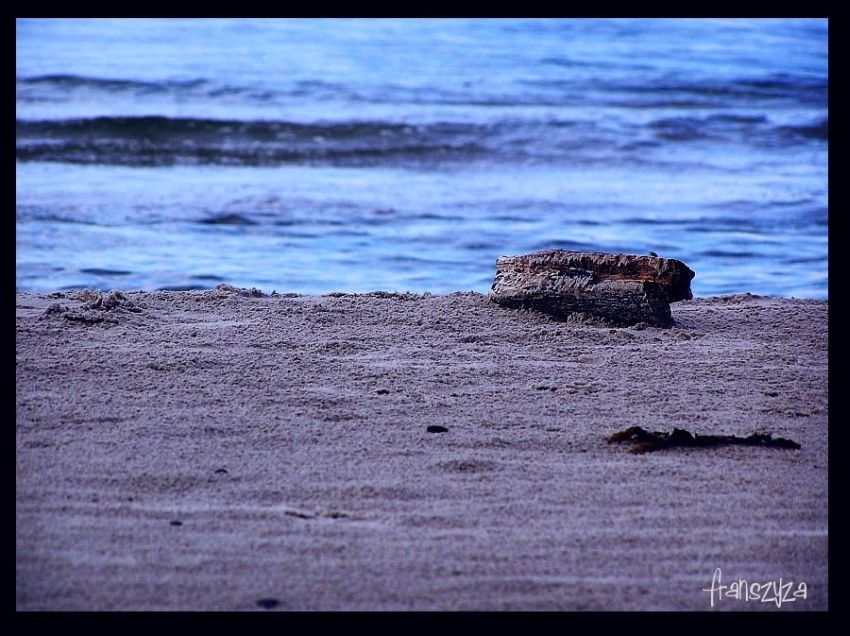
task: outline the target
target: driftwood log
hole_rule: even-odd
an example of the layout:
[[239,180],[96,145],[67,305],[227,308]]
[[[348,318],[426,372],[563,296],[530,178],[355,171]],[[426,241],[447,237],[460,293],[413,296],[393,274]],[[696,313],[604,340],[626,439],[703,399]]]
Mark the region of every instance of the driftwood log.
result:
[[657,327],[669,327],[673,325],[669,303],[692,298],[690,283],[695,274],[681,261],[662,257],[555,250],[547,250],[519,256],[504,256],[497,259],[495,279],[489,293],[490,300],[506,307],[531,309],[547,313],[558,319],[592,318],[614,326],[628,326],[640,323]]

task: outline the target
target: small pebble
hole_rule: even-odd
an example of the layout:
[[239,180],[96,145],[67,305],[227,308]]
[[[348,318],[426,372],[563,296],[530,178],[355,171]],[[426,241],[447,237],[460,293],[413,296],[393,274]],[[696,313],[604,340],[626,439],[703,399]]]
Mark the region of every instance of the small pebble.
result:
[[429,425],[426,429],[427,432],[432,433],[441,433],[448,432],[448,428],[438,425]]
[[220,468],[213,471],[217,474],[228,474],[228,470],[224,468]]
[[271,609],[280,605],[280,601],[274,598],[264,598],[257,600],[257,605],[265,609]]
[[170,523],[171,526],[181,526],[183,525],[182,521],[178,520],[172,520]]
[[380,395],[388,394],[391,392],[387,389],[383,388],[375,390],[377,391],[375,392]]

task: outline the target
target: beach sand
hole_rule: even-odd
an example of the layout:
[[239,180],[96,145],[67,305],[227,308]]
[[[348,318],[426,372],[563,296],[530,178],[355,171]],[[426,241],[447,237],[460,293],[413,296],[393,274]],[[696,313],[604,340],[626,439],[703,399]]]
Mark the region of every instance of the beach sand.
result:
[[[259,610],[259,599],[275,599],[282,610],[709,610],[712,575],[721,567],[723,582],[805,581],[808,598],[782,604],[780,611],[827,609],[827,302],[740,296],[699,299],[673,304],[674,329],[611,328],[556,322],[545,315],[496,307],[479,294],[266,296],[225,288],[212,291],[129,293],[91,309],[93,293],[17,294],[16,375],[16,607],[20,610]],[[718,434],[770,433],[801,443],[801,450],[729,446],[632,454],[630,444],[608,444],[606,437],[628,426]],[[715,609],[777,611],[776,604],[715,598]]]

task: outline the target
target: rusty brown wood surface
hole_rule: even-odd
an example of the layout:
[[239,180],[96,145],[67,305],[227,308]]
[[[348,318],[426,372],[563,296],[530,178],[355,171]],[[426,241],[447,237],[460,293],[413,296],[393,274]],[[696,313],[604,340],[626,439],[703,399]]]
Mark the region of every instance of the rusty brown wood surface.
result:
[[518,256],[507,256],[497,259],[496,275],[488,298],[505,307],[533,309],[547,313],[559,319],[589,318],[613,325],[627,326],[642,323],[652,326],[669,327],[673,322],[668,303],[692,298],[690,283],[695,274],[681,261],[664,257],[547,250]]

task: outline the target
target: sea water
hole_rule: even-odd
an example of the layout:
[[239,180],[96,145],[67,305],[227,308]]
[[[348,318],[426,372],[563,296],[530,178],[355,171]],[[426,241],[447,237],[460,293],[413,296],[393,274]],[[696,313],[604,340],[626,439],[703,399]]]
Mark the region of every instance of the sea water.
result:
[[691,288],[699,296],[745,292],[811,298],[827,298],[828,23],[820,19],[21,19],[16,25],[16,285],[21,292],[72,289],[207,289],[221,282],[279,292],[317,293],[386,290],[441,293],[490,288],[497,258],[546,248],[648,254],[681,259],[697,273]]

